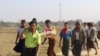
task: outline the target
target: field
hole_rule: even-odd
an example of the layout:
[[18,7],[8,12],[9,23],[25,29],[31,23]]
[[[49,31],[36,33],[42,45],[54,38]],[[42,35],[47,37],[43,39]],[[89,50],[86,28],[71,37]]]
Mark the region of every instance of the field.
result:
[[[4,27],[0,28],[0,56],[19,56],[20,54],[15,52],[12,50],[15,45],[14,43],[15,41],[17,29],[17,27]],[[41,45],[40,52],[39,56],[47,56],[46,53],[48,45],[48,42],[47,42],[43,45]],[[61,51],[59,46],[58,48],[59,38],[60,37],[55,38],[58,39],[56,41],[56,45],[55,50],[57,54],[57,56],[62,56]],[[83,50],[82,52],[82,56],[86,56],[87,53],[86,50]],[[91,51],[91,55],[89,56],[95,56],[94,53],[95,53],[93,49]],[[99,49],[98,51],[98,55],[96,56],[100,56],[100,53],[99,55],[100,51]],[[72,56],[71,49],[70,52],[69,56]],[[100,41],[99,42],[100,44]]]

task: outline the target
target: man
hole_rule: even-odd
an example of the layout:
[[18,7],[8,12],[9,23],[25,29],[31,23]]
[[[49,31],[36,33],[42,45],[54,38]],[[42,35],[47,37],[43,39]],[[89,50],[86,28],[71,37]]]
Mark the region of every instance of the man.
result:
[[49,42],[49,45],[47,53],[48,56],[56,56],[56,54],[54,50],[55,45],[56,41],[55,38],[56,40],[56,31],[55,27],[52,27],[51,25],[51,21],[50,20],[46,20],[45,22],[46,26],[45,31],[47,33],[45,39],[44,37],[44,41],[42,43],[43,45],[48,38]]
[[63,56],[69,56],[69,47],[70,43],[71,31],[69,28],[68,22],[65,22],[64,24],[64,28],[61,30],[60,35],[60,39],[59,46],[61,46],[61,42],[63,41],[62,46],[62,52]]
[[88,28],[87,23],[84,23],[84,27],[83,25],[84,31],[87,31]]
[[86,34],[84,30],[83,28],[82,30],[81,22],[77,21],[75,24],[75,27],[73,31],[72,32],[71,42],[72,46],[73,47],[72,52],[74,56],[81,56],[82,46],[86,47],[85,46],[86,42]]
[[15,42],[16,46],[14,48],[15,51],[21,53],[22,53],[22,51],[24,43],[24,39],[21,39],[20,36],[26,27],[26,21],[25,20],[21,20],[21,25],[18,29],[16,40]]
[[37,23],[37,19],[35,17],[34,19],[33,17],[32,22],[36,22],[37,24],[36,30],[39,32],[41,32],[41,30],[42,30],[40,25]]
[[29,25],[29,29],[24,30],[24,31],[21,35],[22,39],[25,38],[25,47],[21,56],[38,56],[39,52],[39,48],[41,43],[41,39],[40,34],[36,31],[36,27],[37,23],[35,22],[30,22]]
[[90,55],[89,52],[91,49],[91,48],[95,49],[95,55],[97,55],[97,43],[98,45],[97,41],[96,37],[97,39],[97,32],[95,28],[93,27],[93,23],[88,23],[88,27],[87,36],[87,48],[88,56]]

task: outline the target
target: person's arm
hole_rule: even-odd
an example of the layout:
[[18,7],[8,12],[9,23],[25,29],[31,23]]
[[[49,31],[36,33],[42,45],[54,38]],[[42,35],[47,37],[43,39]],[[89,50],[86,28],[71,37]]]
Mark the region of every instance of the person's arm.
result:
[[15,44],[17,44],[19,39],[19,32],[17,32],[17,36],[15,42]]
[[70,36],[69,42],[70,48],[71,46],[71,41],[72,31],[70,31],[70,33],[69,38]]
[[59,47],[61,47],[62,39],[62,33],[60,31],[60,36]]
[[54,34],[48,34],[48,36],[47,34],[45,38],[50,38],[54,36]]
[[38,44],[36,48],[36,55],[34,56],[38,56],[40,47],[40,44]]
[[73,47],[73,43],[75,35],[74,37],[74,30],[72,31],[71,40],[71,47]]
[[59,47],[63,46],[62,45],[62,37],[60,37]]
[[86,31],[83,31],[83,48],[86,48],[87,38],[87,36]]
[[36,55],[34,56],[38,56],[40,47],[41,42],[41,38],[40,34],[38,34],[37,43],[36,51]]
[[42,45],[46,42],[47,38],[44,38],[43,43],[42,41]]

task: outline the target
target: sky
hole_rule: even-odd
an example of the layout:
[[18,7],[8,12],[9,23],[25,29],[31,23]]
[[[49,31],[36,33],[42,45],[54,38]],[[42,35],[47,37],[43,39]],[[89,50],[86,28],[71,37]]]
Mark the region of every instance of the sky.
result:
[[[18,22],[22,19],[26,19],[27,21],[31,21],[34,17],[38,19],[38,21],[46,21],[44,20],[49,19],[53,21],[57,21],[61,20],[59,21],[65,20],[63,21],[72,20],[80,19],[83,20],[85,23],[85,21],[94,22],[100,21],[100,0],[0,0],[0,20],[14,22]],[[59,20],[59,4],[61,4],[61,17]]]

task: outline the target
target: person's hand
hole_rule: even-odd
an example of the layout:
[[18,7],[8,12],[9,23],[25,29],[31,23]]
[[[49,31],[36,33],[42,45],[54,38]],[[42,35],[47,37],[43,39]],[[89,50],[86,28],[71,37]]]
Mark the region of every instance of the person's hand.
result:
[[51,35],[46,35],[45,39],[46,38],[51,38],[53,36]]
[[17,42],[14,43],[17,45]]
[[36,53],[35,56],[38,56],[38,53]]
[[44,43],[45,42],[40,43],[43,45]]
[[15,41],[16,46],[18,43],[18,41]]

